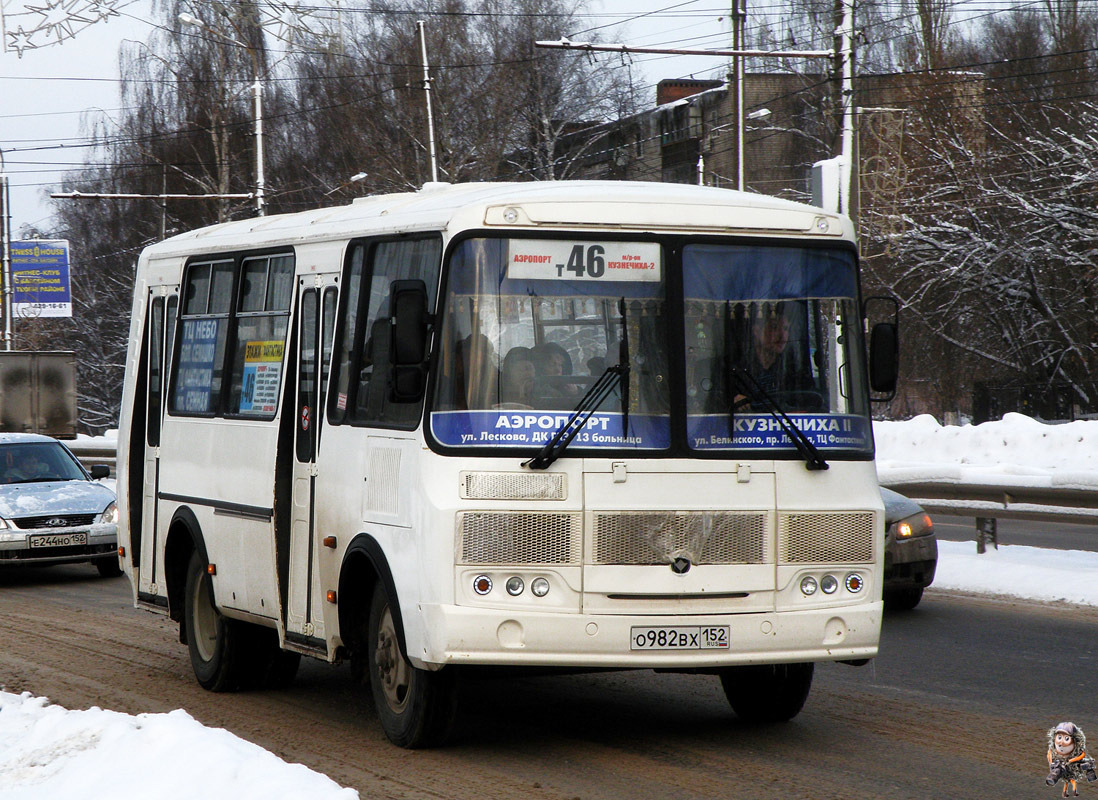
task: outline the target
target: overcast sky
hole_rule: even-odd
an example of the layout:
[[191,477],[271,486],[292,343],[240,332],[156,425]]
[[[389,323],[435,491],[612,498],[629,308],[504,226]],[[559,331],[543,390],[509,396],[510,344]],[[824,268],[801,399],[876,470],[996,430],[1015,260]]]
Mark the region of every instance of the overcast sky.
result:
[[[49,227],[48,190],[58,187],[63,169],[79,166],[88,150],[79,146],[95,124],[118,117],[118,53],[124,39],[146,42],[153,30],[151,0],[111,0],[120,12],[92,25],[65,18],[59,11],[95,8],[94,0],[0,0],[4,12],[6,52],[0,54],[0,145],[12,187],[12,230],[17,239],[23,226]],[[597,15],[583,18],[592,30],[562,31],[578,41],[587,39],[596,31],[606,41],[649,46],[728,47],[729,26],[723,0],[690,0],[676,3],[671,0],[598,0],[590,5]],[[646,55],[635,59],[635,67],[648,83],[697,71],[703,77],[721,65],[711,58],[673,58]],[[44,22],[52,25],[51,40],[61,35],[65,41],[48,46],[19,48],[21,44],[41,40],[32,36],[18,37]],[[58,10],[51,18],[32,9]],[[646,13],[625,25],[621,20]]]

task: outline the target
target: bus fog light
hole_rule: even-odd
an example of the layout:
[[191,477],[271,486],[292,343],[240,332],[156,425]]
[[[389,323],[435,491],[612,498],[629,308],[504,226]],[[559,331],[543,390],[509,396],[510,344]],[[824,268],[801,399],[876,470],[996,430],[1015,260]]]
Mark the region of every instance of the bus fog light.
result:
[[521,577],[516,576],[509,578],[506,584],[506,589],[509,595],[516,596],[520,595],[524,590],[525,586]]
[[813,595],[817,591],[818,585],[816,579],[811,576],[807,576],[800,582],[800,589],[802,593],[807,596]]
[[857,573],[849,573],[845,579],[845,585],[847,590],[852,593],[857,593],[861,591],[864,586],[864,581],[861,575]]
[[534,595],[538,597],[544,597],[549,592],[550,586],[549,581],[543,577],[535,578],[531,585],[531,590]]
[[473,590],[479,595],[485,595],[489,593],[493,586],[491,578],[486,575],[478,575],[473,582]]
[[838,580],[832,575],[828,574],[823,577],[820,582],[820,589],[826,594],[833,594],[838,588]]

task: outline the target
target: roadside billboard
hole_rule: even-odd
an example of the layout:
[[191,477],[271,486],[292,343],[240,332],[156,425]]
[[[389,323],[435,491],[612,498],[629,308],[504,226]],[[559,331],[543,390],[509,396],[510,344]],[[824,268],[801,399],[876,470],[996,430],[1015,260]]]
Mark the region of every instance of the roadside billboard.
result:
[[19,318],[54,317],[72,317],[70,274],[69,245],[68,240],[27,240],[11,242],[12,310],[13,316]]

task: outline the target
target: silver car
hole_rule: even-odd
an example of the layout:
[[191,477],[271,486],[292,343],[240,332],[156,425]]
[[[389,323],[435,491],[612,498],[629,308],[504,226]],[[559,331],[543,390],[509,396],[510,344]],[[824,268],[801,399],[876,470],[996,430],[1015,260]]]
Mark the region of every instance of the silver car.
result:
[[920,505],[894,491],[880,487],[885,509],[886,532],[883,593],[886,609],[907,610],[915,608],[921,600],[924,588],[932,583],[935,575],[938,555],[932,520]]
[[109,467],[95,464],[89,473],[63,443],[47,436],[18,433],[0,433],[0,566],[93,562],[103,577],[120,575],[117,551],[117,531],[118,511],[113,490],[97,481],[109,476]]

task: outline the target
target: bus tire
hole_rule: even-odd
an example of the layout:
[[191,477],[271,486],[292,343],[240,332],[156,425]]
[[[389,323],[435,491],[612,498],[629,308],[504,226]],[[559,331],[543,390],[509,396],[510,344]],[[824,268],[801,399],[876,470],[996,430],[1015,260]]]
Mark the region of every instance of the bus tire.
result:
[[457,694],[454,668],[446,668],[433,672],[416,668],[402,655],[396,629],[390,609],[390,599],[380,582],[375,588],[371,601],[366,642],[366,663],[372,695],[385,735],[397,746],[414,749],[442,745],[448,736],[455,720]]
[[810,691],[814,669],[814,663],[770,664],[723,668],[720,673],[721,683],[730,704],[737,716],[748,722],[782,722],[790,720],[802,710]]
[[222,616],[214,605],[211,583],[205,559],[196,550],[191,556],[187,569],[183,619],[190,658],[196,679],[203,688],[216,692],[234,691],[238,689],[246,672],[247,632],[242,624]]

